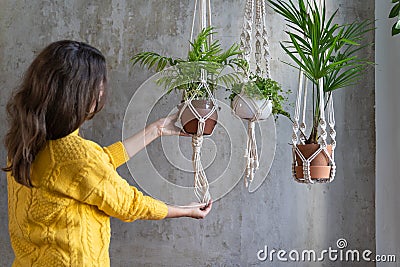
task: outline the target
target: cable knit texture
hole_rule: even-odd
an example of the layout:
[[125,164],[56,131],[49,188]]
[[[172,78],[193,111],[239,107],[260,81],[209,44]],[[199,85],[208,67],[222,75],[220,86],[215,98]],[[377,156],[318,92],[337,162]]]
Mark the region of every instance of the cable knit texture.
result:
[[118,142],[108,147],[103,148],[93,142],[83,139],[76,131],[66,137],[56,140],[48,141],[45,147],[37,156],[32,166],[32,180],[33,188],[29,188],[16,183],[13,177],[8,173],[8,191],[9,225],[10,236],[15,255],[14,267],[25,266],[109,266],[110,216],[116,217],[124,221],[129,222],[139,219],[148,219],[153,220],[162,219],[167,215],[168,209],[164,203],[144,195],[118,175],[115,169],[129,159],[122,143]]

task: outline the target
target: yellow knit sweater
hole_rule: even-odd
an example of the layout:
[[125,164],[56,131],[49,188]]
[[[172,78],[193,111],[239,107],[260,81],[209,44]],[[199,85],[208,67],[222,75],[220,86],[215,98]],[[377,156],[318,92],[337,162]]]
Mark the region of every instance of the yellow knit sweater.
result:
[[110,216],[129,222],[138,219],[162,219],[167,215],[168,209],[164,203],[142,194],[136,188],[131,186],[116,173],[116,168],[126,162],[128,157],[122,143],[118,142],[106,148],[102,148],[95,143],[81,138],[77,131],[59,140],[48,141],[45,147],[37,156],[32,166],[32,189],[16,183],[11,175],[8,175],[8,192],[9,228],[11,241],[15,254],[14,266],[109,266]]

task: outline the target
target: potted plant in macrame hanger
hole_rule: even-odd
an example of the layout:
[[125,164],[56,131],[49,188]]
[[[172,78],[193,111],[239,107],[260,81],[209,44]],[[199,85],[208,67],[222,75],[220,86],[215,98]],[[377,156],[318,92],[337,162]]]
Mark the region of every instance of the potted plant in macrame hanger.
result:
[[[298,0],[298,6],[291,1],[287,3],[281,0],[268,0],[273,10],[284,17],[287,23],[290,40],[280,43],[283,49],[295,63],[288,63],[300,71],[293,131],[293,175],[297,181],[308,183],[332,181],[335,173],[334,154],[333,154],[336,144],[334,127],[335,123],[333,114],[333,90],[354,85],[359,81],[367,66],[374,64],[363,58],[359,58],[357,52],[370,44],[362,44],[365,40],[365,34],[372,30],[373,23],[367,20],[340,25],[334,23],[337,10],[328,18],[324,1]],[[312,99],[311,130],[307,136],[306,130],[306,107],[307,99],[311,95]],[[311,94],[307,94],[307,82],[312,84]],[[330,129],[329,134],[332,144],[327,143],[328,132],[327,125]],[[301,111],[303,112],[301,123],[299,120]],[[325,111],[328,117],[328,124],[325,120]],[[301,102],[303,96],[303,107]]]
[[[190,42],[190,48],[186,59],[162,56],[153,52],[144,52],[134,55],[131,60],[135,64],[139,64],[148,68],[154,67],[157,71],[161,71],[161,77],[156,82],[167,90],[167,94],[174,90],[182,92],[182,103],[178,105],[180,121],[186,133],[192,134],[192,140],[193,154],[192,159],[194,170],[194,191],[196,196],[200,203],[209,203],[211,196],[209,192],[209,186],[205,172],[201,163],[201,150],[203,139],[203,135],[209,135],[212,133],[218,117],[217,112],[217,103],[213,93],[222,85],[229,88],[240,79],[243,71],[247,70],[247,62],[237,57],[241,52],[238,45],[234,44],[224,51],[221,47],[219,40],[212,41],[212,38],[215,33],[212,26],[205,27],[204,18],[204,8],[200,8],[202,21],[201,20],[202,29],[196,38]],[[203,0],[201,6],[206,6],[205,1]]]
[[[258,120],[265,120],[272,114],[275,116],[282,115],[290,119],[290,114],[282,107],[288,100],[288,95],[291,90],[284,91],[279,83],[273,79],[254,74],[251,74],[248,81],[236,84],[232,86],[231,93],[229,97],[231,101],[231,106],[235,113],[237,115],[242,119],[251,120],[255,118]],[[258,115],[258,111],[261,111]]]
[[255,132],[255,123],[265,120],[272,114],[276,119],[278,115],[282,115],[290,119],[290,114],[284,110],[283,106],[288,100],[288,95],[291,91],[283,91],[283,90],[277,81],[255,74],[251,74],[246,81],[232,85],[231,93],[229,97],[231,101],[231,107],[234,113],[241,119],[248,121],[248,138],[245,156],[247,159],[245,177],[245,185],[248,189],[250,184],[253,180],[256,172],[259,167],[259,163]]
[[255,174],[259,167],[259,163],[255,132],[255,123],[261,121],[266,120],[272,113],[277,119],[277,115],[284,115],[290,119],[290,114],[283,109],[283,105],[288,99],[287,95],[290,91],[284,92],[278,83],[270,78],[263,77],[259,75],[254,74],[249,76],[249,80],[236,84],[232,87],[230,97],[232,110],[241,119],[248,121],[248,137],[245,156],[247,159],[245,177],[244,181],[247,189],[250,185],[254,178]]
[[[241,52],[238,45],[234,44],[224,51],[221,47],[219,40],[210,41],[215,32],[213,27],[207,27],[202,29],[198,35],[190,44],[190,48],[186,59],[162,56],[154,52],[144,52],[136,54],[131,58],[133,65],[139,64],[150,69],[154,67],[156,71],[161,71],[161,78],[157,79],[157,84],[163,86],[169,94],[172,90],[182,91],[182,103],[177,107],[180,111],[181,124],[186,133],[193,134],[198,134],[198,117],[202,117],[206,116],[203,134],[208,135],[212,133],[218,117],[216,108],[216,103],[213,95],[220,85],[224,86],[229,88],[238,81],[242,74],[240,70],[245,71],[247,67],[247,63],[243,60],[237,57]],[[227,72],[227,67],[232,70]],[[191,103],[190,107],[187,102]]]
[[247,143],[245,153],[246,163],[245,180],[245,186],[248,188],[254,177],[256,172],[259,167],[259,161],[257,149],[255,130],[256,122],[265,120],[272,114],[276,116],[280,114],[290,118],[290,114],[283,109],[283,105],[288,99],[289,91],[284,92],[279,84],[271,78],[270,71],[270,62],[269,43],[267,38],[266,19],[266,10],[264,0],[248,0],[245,5],[244,14],[243,26],[240,38],[240,47],[244,54],[238,55],[248,62],[249,66],[244,80],[232,86],[230,97],[232,110],[239,118],[248,121]]
[[267,38],[266,21],[266,10],[264,0],[251,0],[246,2],[242,32],[240,36],[240,48],[244,52],[238,56],[242,58],[247,62],[249,66],[246,73],[245,81],[236,84],[232,87],[230,97],[232,108],[236,115],[242,119],[251,120],[264,120],[268,118],[271,113],[275,115],[280,114],[290,118],[290,114],[283,109],[282,104],[288,100],[287,96],[290,91],[284,92],[279,84],[271,78],[270,71],[270,60],[269,43]]

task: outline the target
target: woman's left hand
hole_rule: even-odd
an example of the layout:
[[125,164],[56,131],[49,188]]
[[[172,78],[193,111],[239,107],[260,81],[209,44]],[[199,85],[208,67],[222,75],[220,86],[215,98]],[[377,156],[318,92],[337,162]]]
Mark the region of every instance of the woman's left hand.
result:
[[212,202],[210,199],[210,202],[199,207],[199,203],[194,203],[194,202],[190,204],[186,207],[185,208],[176,206],[172,206],[168,205],[168,213],[166,217],[167,218],[171,218],[188,217],[198,219],[203,219],[207,216],[210,211],[212,207]]
[[157,128],[157,132],[159,136],[167,136],[178,135],[183,136],[187,136],[189,135],[185,133],[178,127],[175,124],[178,118],[178,112],[167,117],[159,119],[159,120],[155,122]]

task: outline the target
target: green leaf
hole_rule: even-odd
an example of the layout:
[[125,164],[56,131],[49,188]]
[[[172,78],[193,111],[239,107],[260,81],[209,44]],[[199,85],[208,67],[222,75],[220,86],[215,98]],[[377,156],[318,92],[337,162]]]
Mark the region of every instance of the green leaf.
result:
[[[308,79],[317,84],[319,78],[323,77],[332,81],[338,80],[336,84],[330,83],[336,86],[347,85],[355,76],[349,71],[344,74],[345,68],[369,63],[358,59],[354,54],[367,45],[360,44],[364,39],[365,34],[373,29],[370,21],[354,22],[347,25],[343,25],[333,24],[334,18],[337,13],[337,9],[327,20],[325,4],[320,9],[313,0],[308,13],[305,7],[305,0],[299,0],[299,5],[297,8],[290,0],[288,4],[280,0],[269,0],[270,4],[274,10],[283,16],[287,22],[289,31],[288,33],[290,40],[282,42],[281,46],[295,63],[290,65],[303,70]],[[356,69],[361,73],[363,68]]]
[[389,16],[389,18],[393,18],[399,16],[400,7],[400,3],[396,3],[398,4],[395,4],[391,10]]
[[400,29],[398,29],[397,30],[396,25],[395,23],[392,27],[392,36],[396,35],[400,33]]
[[[156,81],[158,85],[164,86],[168,94],[174,90],[185,90],[185,96],[207,97],[206,89],[198,87],[202,71],[206,72],[207,80],[210,84],[210,90],[217,89],[216,82],[220,82],[224,85],[228,87],[239,81],[248,70],[248,63],[244,59],[237,57],[243,53],[238,44],[234,44],[224,51],[218,39],[210,43],[211,37],[215,32],[213,27],[208,27],[203,29],[192,42],[189,42],[190,48],[186,59],[166,57],[153,52],[144,52],[134,55],[131,59],[132,65],[139,64],[149,69],[153,68],[157,71],[162,71],[161,78]],[[234,72],[224,75],[220,75],[222,71],[227,68],[231,68]],[[164,69],[168,66],[173,66],[173,68]]]
[[353,45],[359,45],[359,43],[353,41],[348,39],[342,38],[344,39],[339,40],[341,41],[348,44]]

